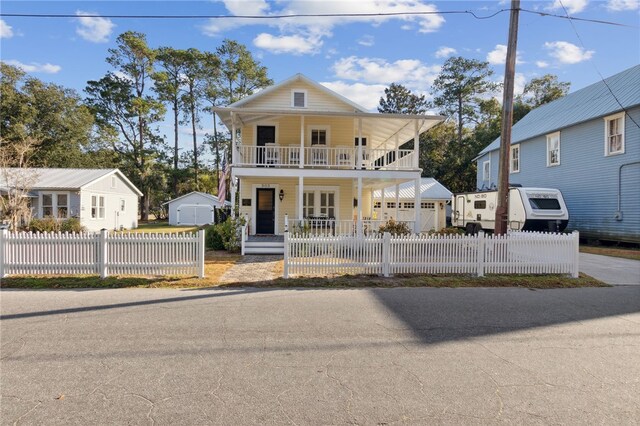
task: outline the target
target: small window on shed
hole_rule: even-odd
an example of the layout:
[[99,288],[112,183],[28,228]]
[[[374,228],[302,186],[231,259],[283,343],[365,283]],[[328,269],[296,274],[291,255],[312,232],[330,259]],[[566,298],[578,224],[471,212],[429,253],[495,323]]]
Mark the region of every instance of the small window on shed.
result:
[[479,201],[474,201],[474,208],[477,209],[486,209],[486,201],[484,200],[477,200]]
[[294,90],[292,93],[292,106],[298,108],[305,108],[307,105],[307,95],[306,91],[300,90]]
[[434,209],[435,207],[435,203],[433,202],[421,202],[421,208],[426,209]]
[[111,188],[116,188],[117,183],[117,179],[116,176],[112,176],[111,179]]
[[376,201],[374,204],[374,208],[376,209],[380,209],[381,207],[381,203],[380,201]]

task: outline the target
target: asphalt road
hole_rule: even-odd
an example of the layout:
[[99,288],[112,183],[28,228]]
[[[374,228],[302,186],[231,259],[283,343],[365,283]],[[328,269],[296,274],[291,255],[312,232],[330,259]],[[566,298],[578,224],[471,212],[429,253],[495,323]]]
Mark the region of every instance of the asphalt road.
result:
[[67,291],[1,291],[1,424],[292,424],[491,423],[638,424],[640,420],[640,287],[622,287],[534,291],[523,289],[488,289],[208,290],[194,291],[139,289]]

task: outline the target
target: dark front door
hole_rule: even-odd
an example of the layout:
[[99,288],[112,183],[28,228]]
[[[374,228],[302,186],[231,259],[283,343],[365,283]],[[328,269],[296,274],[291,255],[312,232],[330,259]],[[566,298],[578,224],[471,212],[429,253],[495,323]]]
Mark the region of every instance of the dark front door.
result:
[[257,134],[256,141],[257,145],[256,162],[259,164],[265,164],[265,146],[268,144],[275,144],[275,126],[257,126]]
[[256,234],[275,234],[275,189],[271,188],[267,189],[257,189],[256,218]]

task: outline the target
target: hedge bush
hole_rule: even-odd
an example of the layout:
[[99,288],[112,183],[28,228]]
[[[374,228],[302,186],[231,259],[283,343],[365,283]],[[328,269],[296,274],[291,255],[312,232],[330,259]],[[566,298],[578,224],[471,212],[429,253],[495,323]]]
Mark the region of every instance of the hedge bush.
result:
[[79,219],[75,218],[71,218],[60,221],[50,217],[40,219],[32,219],[29,224],[28,229],[32,232],[63,232],[76,233],[85,232],[86,228],[82,226]]

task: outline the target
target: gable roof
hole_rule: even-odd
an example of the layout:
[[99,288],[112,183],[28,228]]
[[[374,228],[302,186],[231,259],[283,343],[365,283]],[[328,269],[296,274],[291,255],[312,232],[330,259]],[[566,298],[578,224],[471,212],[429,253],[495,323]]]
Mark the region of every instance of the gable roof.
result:
[[[24,168],[20,169],[12,168],[8,170],[15,170],[25,174],[33,176],[34,181],[32,185],[33,189],[79,190],[97,181],[113,174],[120,176],[131,189],[139,196],[143,195],[133,183],[118,169],[84,169],[62,168]],[[10,183],[4,182],[6,175],[0,174],[0,186],[8,187]]]
[[[637,65],[615,75],[567,95],[561,98],[532,110],[512,127],[512,136],[511,145],[542,135],[554,132],[586,121],[605,116],[636,106],[640,105],[640,65]],[[498,149],[500,145],[499,137],[479,153],[478,157],[488,152]]]
[[260,91],[229,105],[228,108],[233,108],[240,107],[258,98],[262,97],[283,87],[291,83],[301,81],[312,86],[325,93],[353,107],[356,112],[364,112],[368,110],[361,106],[341,95],[307,77],[300,73],[299,73],[281,82],[268,87]]
[[[213,195],[197,191],[193,191],[191,192],[183,195],[171,200],[164,203],[163,204],[163,205],[167,205],[173,203],[186,197],[195,194],[201,196],[210,200],[218,204],[220,204],[218,197]],[[229,205],[230,207],[230,202],[226,201],[225,201],[224,205]]]
[[[433,178],[421,178],[420,195],[420,199],[451,200],[452,193],[435,179]],[[412,181],[399,184],[399,198],[404,199],[415,199],[415,183]],[[395,190],[395,186],[391,186],[385,189],[385,199],[395,199],[396,195]],[[374,190],[373,197],[378,199],[382,198],[382,190]]]

